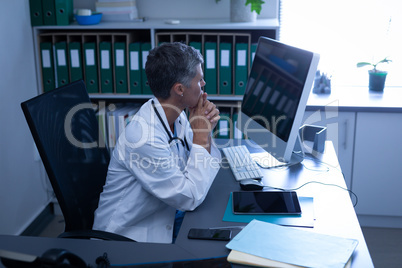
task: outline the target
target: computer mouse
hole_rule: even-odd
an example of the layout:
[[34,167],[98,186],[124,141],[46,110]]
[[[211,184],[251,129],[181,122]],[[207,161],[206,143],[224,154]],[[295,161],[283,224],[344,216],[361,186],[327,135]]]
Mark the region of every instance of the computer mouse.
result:
[[242,190],[247,191],[252,191],[261,190],[265,187],[264,186],[259,180],[251,179],[247,179],[245,180],[241,180],[239,183]]

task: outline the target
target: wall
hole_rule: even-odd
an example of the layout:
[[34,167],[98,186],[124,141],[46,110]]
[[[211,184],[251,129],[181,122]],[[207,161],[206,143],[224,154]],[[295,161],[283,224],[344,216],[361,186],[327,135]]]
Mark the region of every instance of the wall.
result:
[[[230,15],[230,0],[222,0],[217,4],[215,0],[136,0],[138,11],[140,17],[146,17],[156,19],[163,19],[167,18],[172,19],[211,19],[216,18],[229,19]],[[264,0],[264,2],[261,13],[257,18],[277,18],[279,5],[279,0]],[[87,8],[95,10],[95,0],[74,0],[74,8]]]
[[47,204],[48,198],[46,191],[47,186],[41,162],[34,159],[34,143],[21,109],[20,103],[38,94],[37,93],[33,51],[28,0],[2,0],[0,12],[0,92],[0,217],[0,234],[20,234],[38,215]]

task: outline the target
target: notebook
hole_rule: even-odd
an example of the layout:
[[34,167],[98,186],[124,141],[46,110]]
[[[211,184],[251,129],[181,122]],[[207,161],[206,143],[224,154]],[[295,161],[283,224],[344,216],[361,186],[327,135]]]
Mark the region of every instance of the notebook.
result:
[[311,267],[321,267],[342,268],[346,266],[358,244],[359,240],[321,234],[312,232],[305,229],[299,229],[291,227],[287,227],[256,220],[253,220],[225,246],[229,249],[249,254],[266,259],[298,266]]

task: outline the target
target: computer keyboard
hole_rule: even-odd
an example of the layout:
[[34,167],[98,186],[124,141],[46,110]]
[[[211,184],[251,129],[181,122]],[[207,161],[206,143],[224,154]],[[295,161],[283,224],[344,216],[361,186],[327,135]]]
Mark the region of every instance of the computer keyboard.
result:
[[259,167],[251,157],[250,153],[245,145],[241,145],[239,146],[233,146],[222,148],[222,150],[226,157],[228,161],[230,167],[234,175],[236,180],[239,181],[247,179],[262,179],[263,175]]

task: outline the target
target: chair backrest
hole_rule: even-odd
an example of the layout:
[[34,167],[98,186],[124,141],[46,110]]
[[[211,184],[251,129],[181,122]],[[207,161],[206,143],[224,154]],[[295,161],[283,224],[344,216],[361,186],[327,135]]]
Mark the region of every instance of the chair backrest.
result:
[[105,182],[110,157],[107,148],[99,145],[104,144],[101,137],[95,112],[89,98],[84,82],[81,80],[45,93],[21,103],[22,108],[50,181],[63,214],[65,221],[65,231],[82,230],[91,230],[94,218],[94,212],[98,205],[99,196]]

